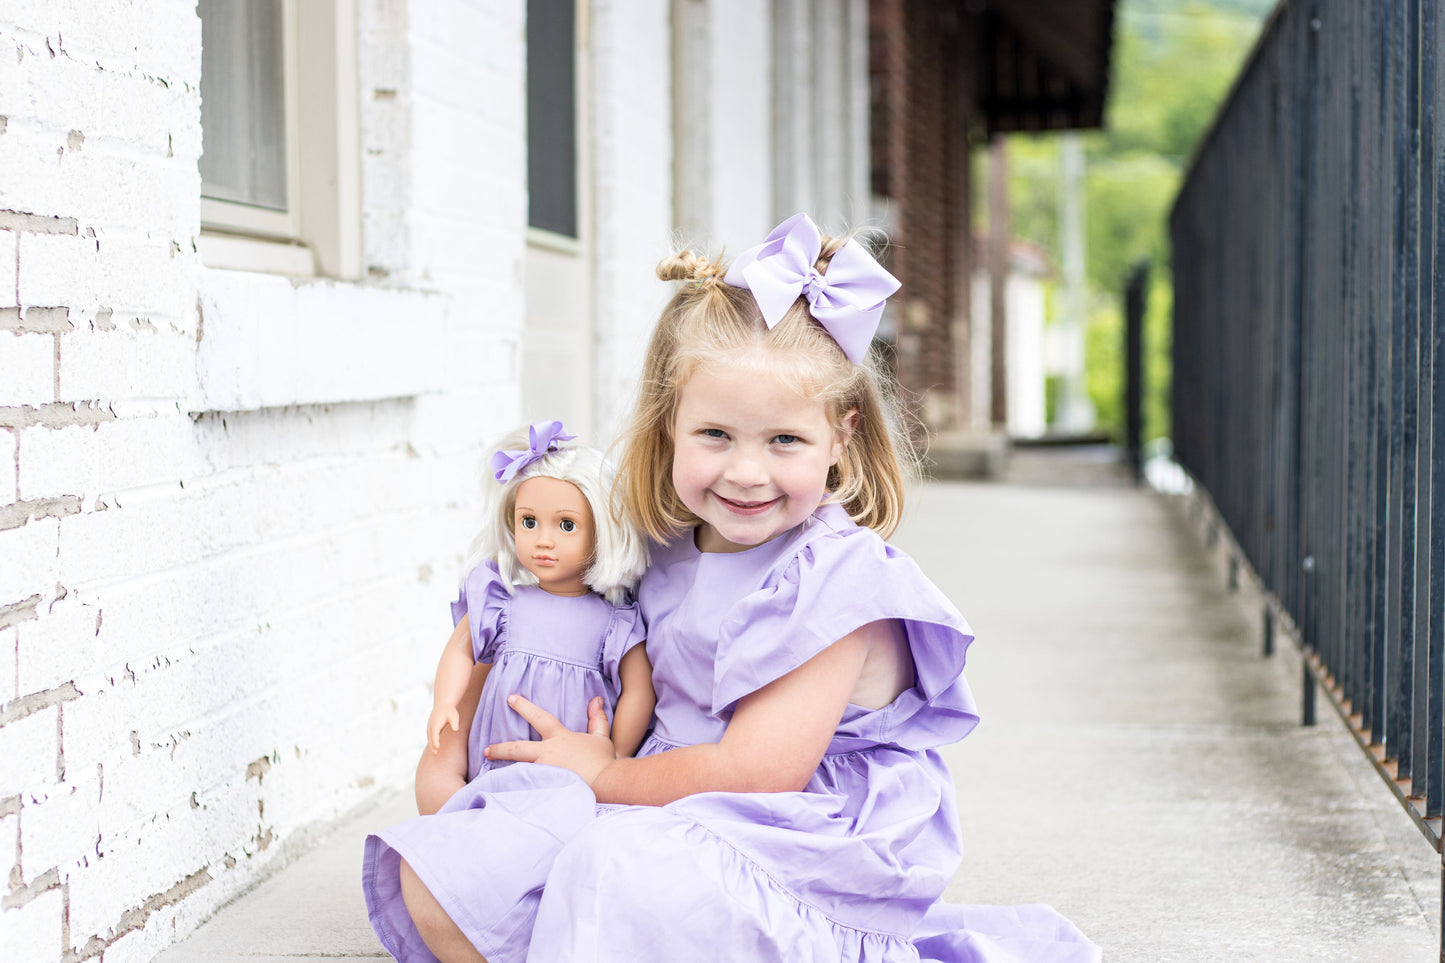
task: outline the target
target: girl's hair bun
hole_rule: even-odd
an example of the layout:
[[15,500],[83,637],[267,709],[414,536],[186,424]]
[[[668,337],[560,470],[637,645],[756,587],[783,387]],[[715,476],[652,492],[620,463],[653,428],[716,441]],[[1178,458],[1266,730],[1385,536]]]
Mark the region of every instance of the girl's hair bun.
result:
[[722,266],[690,250],[683,250],[660,261],[657,267],[657,275],[660,280],[667,281],[676,280],[698,282],[717,279],[723,273]]

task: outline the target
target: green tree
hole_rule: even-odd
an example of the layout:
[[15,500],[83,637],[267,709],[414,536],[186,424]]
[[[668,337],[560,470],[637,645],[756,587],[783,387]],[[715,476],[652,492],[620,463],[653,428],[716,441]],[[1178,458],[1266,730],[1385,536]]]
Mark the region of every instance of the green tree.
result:
[[[1117,9],[1106,128],[1086,135],[1085,214],[1087,277],[1091,291],[1085,336],[1088,390],[1101,428],[1122,433],[1122,288],[1130,267],[1143,258],[1152,264],[1146,318],[1146,439],[1168,433],[1169,334],[1171,305],[1167,219],[1180,182],[1201,137],[1205,136],[1256,38],[1274,0],[1123,0]],[[1012,136],[1009,141],[1009,189],[1014,233],[1044,247],[1059,264],[1059,168],[1057,135]],[[975,184],[987,185],[982,170]],[[986,203],[976,205],[986,218]]]

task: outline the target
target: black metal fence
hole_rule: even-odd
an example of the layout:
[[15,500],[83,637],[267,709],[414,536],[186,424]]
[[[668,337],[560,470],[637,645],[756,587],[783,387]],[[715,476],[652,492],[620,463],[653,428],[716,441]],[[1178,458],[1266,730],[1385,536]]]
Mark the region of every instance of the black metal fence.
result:
[[1445,263],[1445,95],[1439,0],[1287,0],[1277,9],[1186,177],[1171,218],[1175,291],[1173,435],[1177,457],[1206,490],[1273,600],[1274,611],[1294,622],[1312,667],[1430,841],[1439,849],[1445,763]]

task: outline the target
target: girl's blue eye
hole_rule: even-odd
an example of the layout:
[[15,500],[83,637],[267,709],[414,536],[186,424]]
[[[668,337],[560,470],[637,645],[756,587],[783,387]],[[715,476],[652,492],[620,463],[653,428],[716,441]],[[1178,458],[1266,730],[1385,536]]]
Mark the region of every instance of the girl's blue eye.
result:
[[774,441],[783,445],[790,445],[795,443],[799,440],[797,436],[789,434],[782,434],[775,436]]
[[720,429],[712,428],[702,430],[703,435],[710,438],[725,438],[726,436],[725,432]]
[[535,517],[529,515],[523,517],[521,520],[522,527],[529,530],[537,528],[537,521]]
[[560,525],[562,532],[569,533],[576,531],[576,523],[570,519],[563,519]]

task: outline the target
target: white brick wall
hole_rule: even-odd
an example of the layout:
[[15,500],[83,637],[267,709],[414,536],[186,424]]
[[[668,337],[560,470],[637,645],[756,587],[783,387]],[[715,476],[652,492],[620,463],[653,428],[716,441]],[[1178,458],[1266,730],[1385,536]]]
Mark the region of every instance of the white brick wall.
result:
[[654,276],[657,262],[667,254],[674,221],[672,208],[671,77],[671,33],[668,0],[608,0],[594,4],[591,24],[592,46],[596,256],[595,303],[597,340],[596,393],[598,440],[604,443],[615,436],[629,412],[646,344],[659,312],[672,292]]
[[207,267],[198,259],[200,30],[193,0],[159,0],[144,5],[13,3],[0,10],[0,404],[0,875],[0,942],[5,960],[146,960],[383,788],[407,784],[420,748],[436,655],[450,628],[447,606],[478,515],[483,443],[520,420],[517,353],[523,304],[519,270],[525,243],[523,4],[357,0],[362,118],[363,282],[290,279]]
[[[479,519],[486,442],[524,419],[520,376],[526,244],[525,0],[338,0],[356,3],[361,135],[362,281],[302,280],[206,266],[198,255],[201,31],[194,0],[155,0],[142,4],[16,0],[0,5],[0,605],[0,879],[0,955],[9,961],[147,960],[384,788],[410,783],[462,558]],[[676,193],[708,240],[752,244],[771,223],[770,111],[771,59],[768,3],[708,3],[695,9],[701,68],[687,114],[701,129],[675,166],[673,44],[670,0],[593,0],[589,20],[590,179],[595,422],[610,436],[626,413],[645,340],[668,291],[652,274],[677,221]],[[675,192],[674,169],[695,179]]]

